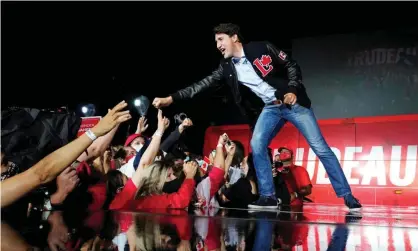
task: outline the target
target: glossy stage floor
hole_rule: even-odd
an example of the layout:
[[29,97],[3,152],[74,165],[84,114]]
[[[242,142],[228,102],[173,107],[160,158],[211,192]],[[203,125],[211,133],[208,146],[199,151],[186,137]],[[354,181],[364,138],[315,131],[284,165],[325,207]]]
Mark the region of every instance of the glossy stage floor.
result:
[[28,250],[28,246],[35,246],[42,250],[183,250],[252,250],[256,251],[275,250],[372,250],[380,251],[391,250],[418,250],[418,207],[364,207],[360,213],[351,213],[343,206],[307,204],[302,208],[283,208],[279,211],[253,211],[216,208],[183,210],[150,210],[146,212],[97,212],[93,213],[61,212],[48,212],[38,213],[39,221],[33,221],[30,226],[16,231],[7,223],[2,223],[2,250]]

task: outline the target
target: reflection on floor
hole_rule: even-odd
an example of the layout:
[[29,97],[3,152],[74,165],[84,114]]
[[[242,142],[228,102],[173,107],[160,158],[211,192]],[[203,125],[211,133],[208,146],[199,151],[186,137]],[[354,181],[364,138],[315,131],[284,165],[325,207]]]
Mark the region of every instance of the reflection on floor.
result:
[[208,209],[172,210],[151,210],[144,212],[97,212],[88,214],[80,212],[45,212],[38,215],[40,219],[17,231],[3,222],[1,232],[2,250],[28,250],[29,246],[35,246],[43,250],[197,250],[252,250],[256,251],[275,250],[372,250],[380,251],[391,250],[418,250],[418,207],[404,208],[366,207],[359,213],[350,213],[342,206],[307,205],[303,208],[281,208],[281,211],[254,211],[212,208]]

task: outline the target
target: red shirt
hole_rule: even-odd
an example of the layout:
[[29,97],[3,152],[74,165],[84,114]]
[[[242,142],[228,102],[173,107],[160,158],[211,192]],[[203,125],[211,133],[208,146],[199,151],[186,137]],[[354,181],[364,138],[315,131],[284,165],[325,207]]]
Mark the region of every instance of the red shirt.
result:
[[183,183],[178,192],[170,194],[152,195],[143,197],[135,200],[135,195],[137,191],[137,188],[130,178],[125,186],[121,192],[117,194],[112,202],[109,207],[110,210],[136,210],[150,208],[185,208],[189,205],[192,195],[194,191],[195,181],[192,179],[185,179]]
[[160,220],[160,224],[165,224],[163,223],[175,225],[176,229],[181,240],[190,240],[192,236],[192,228],[193,224],[192,220],[188,216],[187,212],[185,211],[180,211],[180,216],[173,214],[173,212],[170,212],[170,215],[162,217]]
[[[297,192],[301,190],[304,186],[312,185],[311,182],[309,175],[305,168],[300,166],[293,165],[289,167],[290,171],[286,174],[287,173],[282,173],[283,176],[282,176],[286,184],[289,193]],[[303,199],[302,197],[298,197],[290,203],[293,206],[298,205],[302,205],[303,203]]]
[[88,187],[88,191],[92,196],[93,201],[89,204],[88,209],[88,210],[93,211],[101,210],[102,209],[107,197],[107,190],[106,185],[104,182],[100,182],[96,184]]
[[225,171],[222,169],[215,167],[213,167],[210,172],[208,176],[210,180],[211,185],[210,188],[210,198],[212,199],[213,196],[217,193],[224,181],[224,177]]

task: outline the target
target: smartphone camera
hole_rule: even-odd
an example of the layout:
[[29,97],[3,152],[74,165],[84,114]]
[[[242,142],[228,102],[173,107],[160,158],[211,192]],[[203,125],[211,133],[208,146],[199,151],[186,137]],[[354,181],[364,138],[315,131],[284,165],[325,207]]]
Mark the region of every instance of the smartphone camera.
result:
[[275,169],[280,168],[283,166],[283,163],[279,161],[275,161],[274,164],[274,168],[277,168]]

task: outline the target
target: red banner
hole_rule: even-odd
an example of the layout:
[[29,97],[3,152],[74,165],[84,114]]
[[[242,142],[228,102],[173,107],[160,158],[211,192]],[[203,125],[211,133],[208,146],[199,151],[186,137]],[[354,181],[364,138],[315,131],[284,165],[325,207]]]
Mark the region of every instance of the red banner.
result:
[[[377,117],[346,119],[324,120],[319,121],[320,128],[327,142],[340,161],[342,168],[353,191],[363,204],[380,205],[415,206],[418,193],[417,155],[418,149],[418,115],[403,115],[401,116]],[[273,140],[270,146],[275,154],[280,146],[287,146],[295,152],[295,164],[300,165],[306,168],[314,185],[313,192],[310,197],[315,203],[340,204],[341,200],[336,197],[323,166],[298,130],[288,122]],[[231,139],[241,141],[249,152],[250,148],[249,143],[251,137],[251,133],[247,125],[209,127],[206,132],[205,139],[204,154],[208,155],[211,150],[215,148],[220,134],[226,132]]]
[[100,116],[94,116],[92,117],[82,117],[82,121],[78,132],[77,137],[80,137],[83,133],[89,129],[90,129],[96,125],[100,121],[102,117]]

